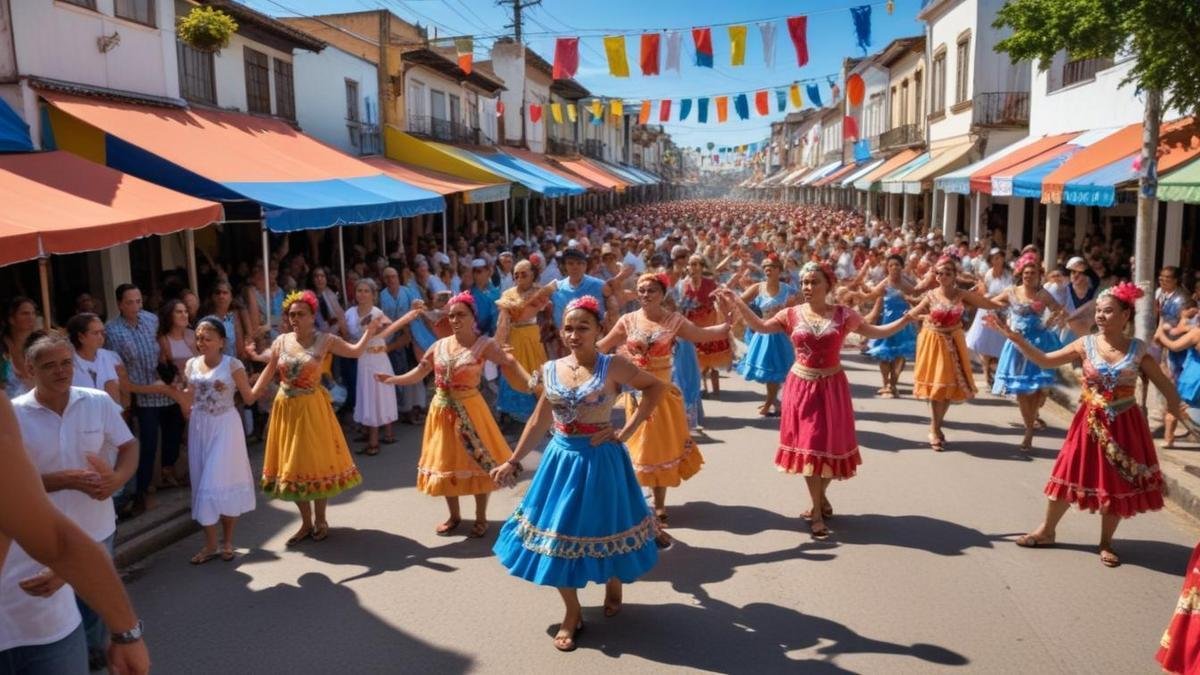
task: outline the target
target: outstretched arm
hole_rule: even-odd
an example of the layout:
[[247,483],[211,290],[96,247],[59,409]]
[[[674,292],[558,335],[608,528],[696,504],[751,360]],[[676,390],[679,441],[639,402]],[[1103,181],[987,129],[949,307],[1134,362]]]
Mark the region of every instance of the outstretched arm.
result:
[[887,324],[877,326],[864,321],[853,331],[869,339],[880,339],[888,337],[896,333],[911,321],[911,315],[907,312],[899,318]]
[[727,289],[723,289],[716,292],[733,306],[742,318],[745,324],[752,330],[758,333],[771,333],[780,332],[785,329],[777,322],[769,320],[765,321],[759,317],[735,294]]
[[389,375],[385,373],[376,373],[375,378],[379,383],[400,386],[415,384],[422,381],[433,370],[432,366],[428,361],[423,359],[418,365],[406,373],[398,375]]
[[1007,323],[1000,320],[992,314],[985,318],[986,325],[998,331],[1011,341],[1027,358],[1040,368],[1049,369],[1067,365],[1080,358],[1082,351],[1082,337],[1076,340],[1067,346],[1049,353],[1044,352],[1028,342],[1023,335],[1009,327]]

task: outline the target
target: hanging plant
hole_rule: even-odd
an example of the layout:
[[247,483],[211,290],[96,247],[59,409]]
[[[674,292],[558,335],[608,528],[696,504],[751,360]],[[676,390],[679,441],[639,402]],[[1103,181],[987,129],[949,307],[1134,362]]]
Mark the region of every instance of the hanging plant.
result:
[[177,35],[181,41],[194,49],[205,52],[217,52],[229,45],[232,36],[238,29],[238,25],[232,17],[220,10],[205,6],[194,8],[177,22]]

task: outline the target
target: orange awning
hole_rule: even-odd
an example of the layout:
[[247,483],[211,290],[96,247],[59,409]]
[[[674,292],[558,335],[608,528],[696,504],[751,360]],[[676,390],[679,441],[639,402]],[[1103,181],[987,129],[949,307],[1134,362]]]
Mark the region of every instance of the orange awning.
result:
[[845,166],[826,177],[819,180],[813,183],[812,187],[821,187],[829,185],[831,183],[844,177],[860,167],[856,162]]
[[626,181],[582,159],[570,159],[563,157],[554,157],[553,160],[569,172],[609,189],[614,189],[621,193],[630,185]]
[[361,159],[365,162],[398,180],[443,195],[463,193],[467,203],[484,203],[504,200],[510,196],[511,183],[484,183],[448,174],[424,167],[403,163],[380,156],[369,156]]
[[0,155],[0,232],[0,265],[43,256],[98,250],[154,234],[163,235],[183,230],[199,228],[224,218],[220,204],[178,193],[62,151]]
[[1069,133],[1044,137],[1010,153],[1006,153],[1003,157],[981,168],[970,175],[970,188],[975,191],[990,194],[992,190],[991,176],[1021,164],[1062,145],[1079,135],[1078,131]]
[[534,165],[555,175],[586,188],[601,191],[612,189],[585,176],[568,171],[550,161],[545,155],[522,149],[509,147],[503,147],[502,151]]
[[854,188],[865,191],[877,189],[875,183],[895,170],[901,167],[921,154],[921,151],[914,149],[906,149],[891,157],[876,169],[867,175],[855,181]]

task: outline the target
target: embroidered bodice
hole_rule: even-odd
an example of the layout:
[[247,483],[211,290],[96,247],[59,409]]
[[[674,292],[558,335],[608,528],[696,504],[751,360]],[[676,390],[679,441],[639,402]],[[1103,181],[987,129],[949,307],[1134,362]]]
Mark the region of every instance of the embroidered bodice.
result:
[[713,294],[717,287],[716,283],[711,279],[703,277],[699,286],[694,286],[689,278],[685,277],[677,283],[679,290],[679,311],[686,317],[693,320],[695,316],[705,315],[714,310],[714,303]]
[[244,369],[243,363],[225,354],[217,366],[205,371],[204,356],[199,356],[189,359],[185,367],[185,375],[189,388],[193,394],[192,412],[216,416],[233,409],[235,405],[234,400],[237,389],[233,377],[233,372]]
[[796,355],[796,363],[808,368],[819,369],[833,368],[840,366],[840,351],[846,335],[857,328],[861,321],[860,315],[853,309],[837,304],[828,320],[814,325],[805,314],[801,306],[787,308],[778,314],[788,333]]
[[768,296],[767,287],[764,283],[759,286],[758,292],[752,300],[749,306],[758,310],[761,316],[766,317],[772,316],[781,309],[785,307],[789,298],[796,294],[796,289],[787,284],[781,283],[777,294]]
[[1014,330],[1025,333],[1042,327],[1042,317],[1046,309],[1045,302],[1037,299],[1030,301],[1022,300],[1015,286],[1006,291],[1009,297],[1008,304],[1008,324]]
[[610,355],[599,354],[592,377],[575,387],[567,387],[558,378],[557,361],[550,361],[544,364],[538,376],[544,386],[544,394],[551,407],[556,429],[566,435],[592,433],[611,423],[611,416],[616,396],[606,385],[608,369],[612,359]]
[[679,313],[670,313],[662,323],[656,323],[646,319],[641,311],[631,313],[623,315],[619,321],[623,324],[626,335],[626,342],[619,350],[641,368],[654,372],[666,370],[668,374],[672,364],[672,356],[675,338],[677,332],[684,319]]
[[277,363],[277,369],[282,392],[288,396],[292,396],[313,393],[319,385],[328,338],[328,334],[318,333],[312,346],[303,348],[296,339],[294,333],[287,333],[276,339],[273,349]]
[[1127,391],[1131,394],[1140,374],[1140,363],[1145,351],[1145,343],[1137,339],[1133,339],[1125,356],[1116,363],[1107,363],[1098,353],[1095,335],[1086,335],[1084,339],[1085,358],[1082,365],[1083,376],[1088,389],[1103,395],[1110,395],[1119,390],[1123,392]]
[[939,329],[946,330],[957,328],[961,329],[964,307],[961,299],[951,302],[942,297],[931,295],[930,300],[929,322]]
[[502,310],[506,313],[512,326],[533,325],[537,323],[537,314],[550,303],[550,299],[544,294],[539,295],[540,289],[535,286],[530,288],[524,295],[514,286],[504,291],[496,304]]
[[433,350],[433,364],[435,379],[435,385],[438,389],[475,390],[480,386],[484,359],[481,355],[491,342],[491,338],[480,336],[471,348],[451,353],[451,344],[457,342],[451,338],[444,338],[435,343]]

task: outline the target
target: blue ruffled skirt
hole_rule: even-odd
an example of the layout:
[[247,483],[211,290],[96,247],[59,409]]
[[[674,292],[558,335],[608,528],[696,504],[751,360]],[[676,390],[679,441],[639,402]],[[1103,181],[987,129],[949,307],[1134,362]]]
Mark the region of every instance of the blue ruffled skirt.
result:
[[613,441],[592,447],[588,436],[565,436],[555,433],[551,439],[535,475],[523,499],[501,529],[493,549],[501,564],[513,575],[540,585],[581,588],[590,582],[604,583],[613,576],[629,584],[657,564],[656,524],[642,494],[625,446]]
[[690,429],[699,427],[704,416],[701,397],[702,389],[702,377],[699,366],[698,355],[695,345],[687,340],[677,337],[675,344],[672,380],[682,393],[687,421]]
[[496,406],[498,411],[508,415],[522,422],[526,421],[532,416],[537,400],[533,394],[520,392],[512,388],[508,383],[506,377],[500,376],[499,381],[499,389]]
[[1185,360],[1176,382],[1177,391],[1184,402],[1193,407],[1200,406],[1200,358],[1197,354],[1197,350],[1193,348],[1186,349]]
[[787,335],[783,333],[762,334],[748,331],[746,353],[737,366],[738,372],[748,381],[767,383],[783,383],[794,362],[794,351]]
[[[992,392],[997,395],[1014,395],[1029,394],[1053,387],[1057,376],[1054,371],[1041,369],[1022,354],[1011,341],[1006,340],[1001,350],[993,384]],[[1056,333],[1038,324],[1021,331],[1027,340],[1043,352],[1049,352],[1060,349],[1062,345]]]
[[[887,362],[902,358],[914,361],[916,352],[917,328],[914,324],[910,323],[888,338],[868,340],[868,349],[863,353],[868,357],[878,361]],[[901,296],[890,296],[885,297],[880,324],[887,324],[900,318],[909,309],[909,305]]]

